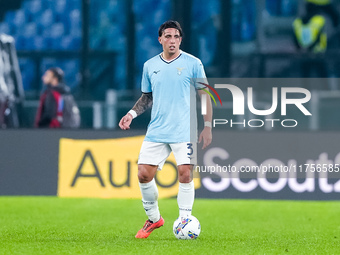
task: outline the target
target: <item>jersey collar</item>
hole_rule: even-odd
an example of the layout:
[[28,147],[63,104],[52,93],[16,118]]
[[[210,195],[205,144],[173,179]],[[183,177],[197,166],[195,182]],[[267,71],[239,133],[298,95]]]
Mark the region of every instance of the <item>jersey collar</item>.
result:
[[159,54],[160,59],[166,63],[169,64],[173,62],[179,58],[182,54],[182,50],[180,50],[180,53],[176,58],[169,61],[165,60],[162,56],[162,53]]

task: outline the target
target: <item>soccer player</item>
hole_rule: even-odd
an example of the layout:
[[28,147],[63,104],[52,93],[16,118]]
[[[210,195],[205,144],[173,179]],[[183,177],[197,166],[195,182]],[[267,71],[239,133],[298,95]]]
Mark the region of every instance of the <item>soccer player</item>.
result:
[[[142,95],[131,110],[120,120],[119,125],[122,130],[129,130],[132,119],[143,113],[148,108],[152,106],[151,120],[139,155],[138,164],[138,176],[143,205],[148,218],[143,228],[138,231],[135,238],[147,238],[154,229],[163,226],[165,220],[161,217],[158,205],[158,190],[154,178],[156,171],[161,169],[172,150],[178,167],[179,189],[177,198],[179,209],[179,217],[186,217],[191,215],[194,199],[193,167],[196,161],[196,146],[197,139],[196,114],[190,113],[190,102],[195,105],[196,97],[191,99],[192,91],[196,96],[196,90],[202,86],[194,79],[206,78],[203,66],[199,59],[179,49],[182,39],[182,30],[180,24],[176,21],[167,21],[160,26],[158,39],[163,48],[163,52],[144,63],[142,82]],[[205,126],[199,137],[199,142],[203,141],[203,149],[211,143],[212,137],[211,129],[212,111],[211,100],[206,100],[207,113],[204,117]],[[200,94],[207,93],[202,90],[198,90]],[[194,122],[190,123],[190,117],[194,118]],[[194,140],[189,138],[194,136]]]

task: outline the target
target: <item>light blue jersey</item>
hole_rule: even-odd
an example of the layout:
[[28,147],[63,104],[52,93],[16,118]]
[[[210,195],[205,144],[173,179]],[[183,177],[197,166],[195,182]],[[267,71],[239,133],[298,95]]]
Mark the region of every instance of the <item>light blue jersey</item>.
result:
[[[174,143],[189,142],[193,140],[190,137],[190,103],[195,105],[191,105],[192,109],[196,109],[196,96],[193,100],[190,95],[196,95],[195,88],[199,86],[194,81],[195,78],[206,78],[203,66],[199,59],[187,53],[181,51],[180,55],[175,59],[168,62],[162,58],[160,54],[145,62],[143,70],[142,83],[142,93],[148,93],[152,92],[153,98],[153,102],[151,118],[146,135],[145,141],[164,143]],[[197,130],[196,126],[193,130]]]

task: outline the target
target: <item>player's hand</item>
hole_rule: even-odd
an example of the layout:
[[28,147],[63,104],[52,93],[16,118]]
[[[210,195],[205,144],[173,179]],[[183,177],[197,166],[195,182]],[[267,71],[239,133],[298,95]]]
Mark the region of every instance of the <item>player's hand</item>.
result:
[[200,144],[203,139],[203,144],[202,149],[205,149],[209,144],[210,146],[210,144],[212,140],[212,135],[211,128],[209,127],[205,127],[201,133],[199,137],[199,142]]
[[129,113],[128,113],[123,117],[122,118],[119,123],[119,127],[123,130],[126,130],[130,129],[130,125],[132,121],[133,118],[131,114]]

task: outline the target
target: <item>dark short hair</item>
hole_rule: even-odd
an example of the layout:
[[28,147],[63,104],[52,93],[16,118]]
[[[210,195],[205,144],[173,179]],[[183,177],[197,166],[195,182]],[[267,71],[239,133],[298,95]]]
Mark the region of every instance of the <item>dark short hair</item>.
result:
[[55,78],[56,77],[58,80],[58,82],[62,82],[64,78],[64,72],[61,68],[57,67],[53,67],[49,69],[48,70],[52,72]]
[[159,27],[158,33],[159,37],[161,37],[165,29],[170,28],[174,28],[178,30],[179,31],[181,38],[183,35],[182,29],[180,25],[177,21],[169,20],[165,22]]

